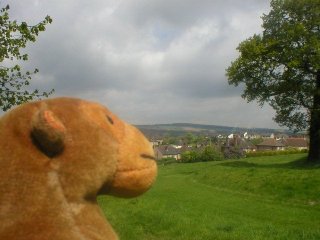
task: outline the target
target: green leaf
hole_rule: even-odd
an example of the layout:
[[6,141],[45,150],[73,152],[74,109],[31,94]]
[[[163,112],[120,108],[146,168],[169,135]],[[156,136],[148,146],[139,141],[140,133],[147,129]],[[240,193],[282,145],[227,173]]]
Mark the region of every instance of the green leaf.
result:
[[4,66],[0,66],[0,108],[5,111],[16,105],[35,99],[36,98],[47,97],[54,92],[53,91],[41,93],[37,88],[32,92],[21,90],[26,86],[30,85],[32,80],[31,76],[40,70],[36,69],[31,73],[30,71],[23,72],[22,68],[17,64],[10,66],[6,66],[12,62],[18,62],[19,60],[28,61],[28,54],[20,54],[20,49],[25,48],[27,43],[36,41],[36,36],[38,36],[39,32],[46,30],[46,25],[52,22],[51,16],[46,16],[43,21],[33,26],[29,26],[26,22],[19,23],[15,20],[10,20],[9,15],[9,5],[7,5],[0,9],[0,23],[1,29],[0,40],[1,44],[0,49],[0,61]]

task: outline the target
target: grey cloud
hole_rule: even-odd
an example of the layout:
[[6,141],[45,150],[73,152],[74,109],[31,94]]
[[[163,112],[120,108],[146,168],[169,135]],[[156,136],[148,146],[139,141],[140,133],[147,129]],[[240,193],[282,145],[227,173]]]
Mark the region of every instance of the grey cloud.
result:
[[241,9],[245,11],[250,11],[264,7],[268,4],[267,1],[262,0],[258,1],[254,0],[237,1],[233,0],[203,0],[199,1],[189,0],[177,0],[167,1],[153,0],[147,1],[140,0],[136,1],[129,1],[123,8],[119,8],[120,17],[126,18],[139,25],[143,25],[159,20],[171,25],[183,27],[187,27],[200,19],[218,16],[230,17],[235,11],[241,11]]
[[[242,89],[228,86],[224,70],[237,55],[235,49],[238,43],[260,29],[261,21],[258,16],[268,9],[268,0],[246,0],[242,1],[232,0],[175,0],[169,1],[151,0],[147,1],[139,0],[125,1],[109,0],[105,1],[99,0],[88,1],[76,0],[39,1],[35,0],[10,0],[11,14],[14,18],[36,23],[49,14],[54,20],[40,36],[36,42],[29,45],[27,49],[30,59],[25,65],[27,69],[40,68],[40,72],[34,79],[34,87],[48,90],[55,87],[56,96],[66,95],[86,98],[104,103],[122,117],[133,123],[190,122],[213,124],[221,124],[225,122],[231,125],[243,123],[256,116],[261,109],[253,105],[247,105],[240,97]],[[272,115],[257,120],[256,125],[274,126]],[[226,103],[228,107],[221,107],[222,103]],[[271,109],[263,110],[269,113]]]

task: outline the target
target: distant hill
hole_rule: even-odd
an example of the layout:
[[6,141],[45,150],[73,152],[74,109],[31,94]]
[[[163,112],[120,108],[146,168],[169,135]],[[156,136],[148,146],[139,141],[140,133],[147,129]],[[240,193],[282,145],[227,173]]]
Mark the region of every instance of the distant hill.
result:
[[177,136],[184,135],[189,132],[197,135],[198,134],[216,135],[221,134],[225,135],[233,133],[245,133],[245,132],[265,135],[273,133],[282,133],[291,134],[288,130],[277,129],[261,128],[245,128],[225,126],[211,125],[196,124],[186,123],[174,123],[170,124],[165,124],[143,125],[136,125],[136,127],[140,129],[143,133],[150,137],[151,136],[162,136],[166,135]]

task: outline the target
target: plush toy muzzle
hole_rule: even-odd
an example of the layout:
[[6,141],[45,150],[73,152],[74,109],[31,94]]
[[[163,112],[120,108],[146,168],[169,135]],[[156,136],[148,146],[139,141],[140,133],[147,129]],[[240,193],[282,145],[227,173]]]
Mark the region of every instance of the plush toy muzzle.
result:
[[46,240],[53,239],[62,240],[117,239],[117,235],[104,217],[96,201],[97,195],[103,194],[124,197],[136,197],[149,189],[156,178],[157,170],[153,150],[148,140],[134,127],[122,121],[106,108],[98,104],[77,99],[67,98],[58,98],[25,104],[16,108],[3,116],[0,121],[0,239],[25,240]]

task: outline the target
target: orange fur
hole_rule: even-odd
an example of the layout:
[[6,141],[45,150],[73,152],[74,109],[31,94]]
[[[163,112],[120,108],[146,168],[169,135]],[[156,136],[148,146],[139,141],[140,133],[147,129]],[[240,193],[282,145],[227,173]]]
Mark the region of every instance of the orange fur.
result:
[[96,196],[100,194],[110,194],[123,197],[131,197],[139,195],[149,189],[155,179],[157,170],[152,148],[143,135],[135,128],[125,123],[106,108],[98,104],[77,99],[67,98],[58,98],[49,100],[35,102],[22,105],[4,115],[0,121],[0,239],[23,240],[94,240],[117,239],[117,235],[104,217],[96,201]]

